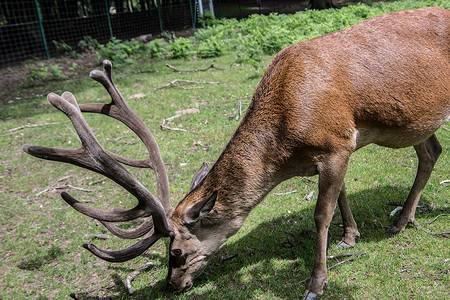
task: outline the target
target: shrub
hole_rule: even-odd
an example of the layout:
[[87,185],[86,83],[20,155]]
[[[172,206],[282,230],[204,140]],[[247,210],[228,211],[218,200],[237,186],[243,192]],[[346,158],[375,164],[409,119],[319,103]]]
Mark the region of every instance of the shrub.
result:
[[130,63],[134,62],[133,56],[146,50],[146,45],[135,40],[125,41],[119,39],[113,38],[105,45],[99,45],[99,52],[97,52],[97,57],[102,60],[106,59],[110,60],[113,64],[117,65],[121,65],[125,63]]
[[193,52],[193,45],[191,41],[189,39],[180,37],[172,41],[170,41],[169,50],[170,48],[172,58],[188,58]]
[[222,44],[219,38],[215,37],[210,38],[210,39],[200,42],[197,52],[198,56],[202,58],[210,58],[220,56],[222,53]]

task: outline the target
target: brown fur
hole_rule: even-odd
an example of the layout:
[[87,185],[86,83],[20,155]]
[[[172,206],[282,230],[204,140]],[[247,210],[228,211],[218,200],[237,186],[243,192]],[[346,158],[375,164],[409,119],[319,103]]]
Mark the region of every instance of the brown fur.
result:
[[[315,213],[318,235],[318,242],[314,268],[305,298],[321,294],[326,282],[326,238],[329,224],[338,199],[344,222],[343,244],[353,247],[358,231],[348,206],[343,183],[350,154],[359,148],[371,143],[394,148],[414,146],[419,156],[419,165],[417,177],[402,213],[391,229],[393,233],[404,230],[408,222],[412,222],[419,197],[441,150],[440,146],[433,133],[450,118],[450,43],[450,11],[442,8],[427,8],[415,10],[396,12],[377,17],[345,29],[288,47],[276,55],[259,84],[244,118],[225,149],[207,176],[178,205],[171,216],[176,232],[171,244],[172,258],[179,256],[179,249],[186,258],[184,265],[170,264],[169,285],[176,290],[184,290],[192,286],[192,280],[199,275],[213,254],[226,239],[238,231],[249,212],[280,182],[294,176],[319,175],[319,192]],[[194,204],[210,196],[214,192],[218,192],[212,211],[194,222],[187,219],[186,214]]]

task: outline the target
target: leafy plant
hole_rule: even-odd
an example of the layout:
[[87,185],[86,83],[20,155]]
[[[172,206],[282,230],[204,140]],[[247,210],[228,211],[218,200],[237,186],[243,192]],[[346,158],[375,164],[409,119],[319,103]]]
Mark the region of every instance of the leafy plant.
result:
[[210,58],[220,56],[222,53],[223,47],[221,42],[218,38],[214,37],[210,38],[210,39],[200,42],[197,52],[198,56],[202,58]]
[[106,45],[99,45],[99,50],[97,53],[97,57],[102,60],[107,59],[119,66],[125,63],[130,63],[134,62],[134,56],[140,53],[145,52],[146,48],[145,44],[139,42],[135,40],[125,41],[118,39],[113,37]]
[[160,39],[156,39],[151,41],[147,44],[147,46],[149,53],[150,58],[160,58],[166,54],[167,52],[166,47],[163,46],[164,40]]
[[170,48],[172,58],[183,58],[185,59],[189,57],[193,52],[193,45],[191,41],[189,39],[181,37],[176,39],[172,41],[170,41],[169,50]]
[[39,82],[45,82],[51,80],[63,80],[68,78],[59,68],[59,64],[50,64],[48,65],[38,65],[40,66],[30,65],[27,67],[29,72],[25,77],[25,81],[31,86],[36,84]]
[[217,21],[214,15],[211,11],[207,10],[205,10],[202,16],[199,16],[198,23],[203,27],[211,26],[217,23]]
[[62,56],[68,56],[72,58],[78,57],[78,54],[74,51],[72,47],[62,40],[60,41],[52,40],[52,42],[55,47],[56,54]]
[[79,47],[85,52],[94,52],[98,50],[100,45],[98,41],[90,36],[84,36],[83,40],[79,41],[78,46]]

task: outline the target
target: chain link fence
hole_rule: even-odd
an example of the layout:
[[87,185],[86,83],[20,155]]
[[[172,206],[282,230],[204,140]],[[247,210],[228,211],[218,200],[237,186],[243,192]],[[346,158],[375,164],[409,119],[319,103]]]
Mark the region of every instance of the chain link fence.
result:
[[139,36],[186,29],[195,27],[198,21],[198,17],[208,10],[212,12],[216,17],[228,17],[243,18],[252,13],[289,12],[297,11],[307,7],[309,1],[281,0],[242,0],[238,1],[226,0],[20,0],[0,0],[0,68],[22,62],[29,59],[51,58],[69,49],[77,51],[83,50],[79,41],[89,42],[90,38],[102,43],[108,42],[112,37],[123,40],[134,38]]

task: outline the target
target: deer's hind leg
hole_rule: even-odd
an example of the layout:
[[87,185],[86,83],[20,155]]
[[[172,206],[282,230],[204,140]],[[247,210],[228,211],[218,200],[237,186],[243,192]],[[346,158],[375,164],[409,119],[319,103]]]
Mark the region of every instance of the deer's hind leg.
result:
[[338,203],[343,223],[344,232],[343,236],[341,240],[336,247],[337,248],[345,249],[353,247],[355,244],[355,239],[360,236],[357,226],[349,206],[346,193],[345,184],[344,184],[341,189],[338,200]]
[[423,142],[415,146],[416,153],[418,157],[418,168],[415,180],[407,199],[400,214],[394,222],[393,226],[387,230],[387,234],[394,234],[405,230],[408,223],[414,223],[415,218],[414,218],[417,205],[423,190],[430,176],[436,162],[442,151],[442,147],[434,134],[432,136]]

